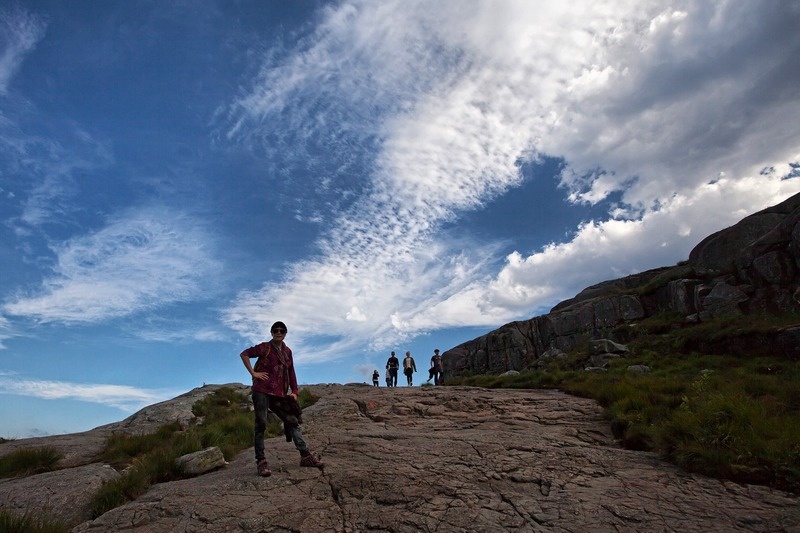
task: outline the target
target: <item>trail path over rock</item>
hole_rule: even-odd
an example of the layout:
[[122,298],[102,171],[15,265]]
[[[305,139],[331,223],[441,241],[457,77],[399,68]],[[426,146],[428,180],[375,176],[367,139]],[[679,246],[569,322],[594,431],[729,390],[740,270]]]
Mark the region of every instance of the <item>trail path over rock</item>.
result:
[[426,531],[551,531],[555,532],[644,531],[800,531],[799,499],[767,488],[733,484],[684,473],[649,453],[625,451],[616,445],[595,402],[552,391],[526,390],[491,390],[463,387],[376,388],[356,385],[319,385],[308,387],[322,399],[304,413],[304,432],[314,451],[326,462],[325,470],[299,468],[299,454],[281,437],[267,441],[267,451],[274,474],[268,478],[257,478],[251,448],[243,452],[224,469],[196,478],[154,486],[140,499],[75,528],[80,532],[132,531],[152,532],[197,531],[293,532]]

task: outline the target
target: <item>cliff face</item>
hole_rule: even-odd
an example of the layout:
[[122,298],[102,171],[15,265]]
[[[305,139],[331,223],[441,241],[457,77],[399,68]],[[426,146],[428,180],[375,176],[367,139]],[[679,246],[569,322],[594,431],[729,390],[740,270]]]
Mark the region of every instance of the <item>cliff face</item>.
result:
[[[495,373],[532,368],[547,349],[554,348],[566,352],[585,345],[588,339],[601,337],[613,327],[642,320],[657,315],[672,315],[680,317],[677,324],[702,322],[721,315],[763,313],[781,314],[800,311],[800,193],[781,203],[745,218],[735,225],[708,236],[694,248],[685,264],[651,270],[588,287],[572,299],[559,303],[548,314],[507,324],[496,330],[446,351],[443,355],[445,375]],[[800,357],[800,326],[760,335],[758,339],[740,339],[734,343],[703,346],[709,352],[747,350],[755,343],[768,352],[792,358]]]

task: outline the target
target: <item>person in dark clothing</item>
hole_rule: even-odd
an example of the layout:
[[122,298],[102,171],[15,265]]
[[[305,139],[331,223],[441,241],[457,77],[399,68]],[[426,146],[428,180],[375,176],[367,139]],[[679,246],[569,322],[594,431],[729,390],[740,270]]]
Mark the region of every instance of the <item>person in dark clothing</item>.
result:
[[379,371],[375,369],[372,376],[373,386],[378,387],[379,385],[379,380],[380,376]]
[[429,377],[427,381],[428,383],[432,379],[434,379],[434,384],[439,385],[443,384],[443,366],[442,357],[439,353],[439,349],[435,349],[434,354],[431,359],[431,367],[429,370]]
[[[291,440],[301,455],[300,466],[321,468],[325,465],[310,452],[299,426],[301,419],[297,400],[298,388],[291,350],[283,341],[288,330],[283,322],[277,321],[271,327],[272,340],[251,347],[241,352],[240,356],[244,365],[253,378],[252,393],[255,419],[254,428],[254,448],[258,474],[265,477],[270,476],[271,472],[265,456],[264,435],[266,429],[268,411],[272,411],[283,422],[287,441]],[[251,365],[250,358],[257,358],[255,366]]]
[[397,387],[397,382],[399,365],[399,361],[393,350],[389,359],[387,360],[386,367],[389,371],[392,379],[391,387]]

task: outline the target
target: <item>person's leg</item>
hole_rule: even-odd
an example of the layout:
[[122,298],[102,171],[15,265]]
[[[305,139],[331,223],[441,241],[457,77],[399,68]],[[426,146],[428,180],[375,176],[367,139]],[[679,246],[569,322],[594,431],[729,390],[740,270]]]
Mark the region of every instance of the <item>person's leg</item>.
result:
[[254,409],[254,416],[255,420],[254,427],[254,449],[259,475],[266,476],[270,475],[268,464],[265,457],[264,435],[267,425],[267,418],[269,406],[269,397],[265,394],[253,390],[252,394]]
[[293,415],[289,414],[282,402],[279,398],[273,398],[270,404],[270,409],[283,423],[287,436],[291,436],[291,439],[298,451],[303,452],[308,450],[308,446],[303,439],[302,434],[299,429],[298,419]]
[[316,467],[320,468],[324,466],[322,462],[311,454],[304,439],[296,416],[288,413],[285,409],[282,401],[272,401],[271,406],[272,412],[281,419],[284,425],[285,431],[290,437],[301,456],[300,466]]

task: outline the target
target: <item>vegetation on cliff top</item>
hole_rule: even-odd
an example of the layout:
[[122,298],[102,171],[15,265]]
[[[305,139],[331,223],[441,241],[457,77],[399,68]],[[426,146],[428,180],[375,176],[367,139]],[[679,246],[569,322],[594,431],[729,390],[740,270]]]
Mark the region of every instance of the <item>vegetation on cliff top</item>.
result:
[[[510,376],[480,375],[449,378],[448,385],[523,388],[557,388],[572,394],[595,399],[604,407],[615,436],[629,449],[654,451],[686,470],[722,479],[765,485],[800,494],[800,362],[753,350],[749,355],[710,354],[699,351],[709,339],[737,338],[798,324],[798,317],[761,315],[720,318],[699,324],[676,327],[673,317],[656,317],[605,332],[607,337],[628,344],[632,355],[612,361],[604,374],[582,371],[589,354],[588,346],[545,368]],[[647,365],[653,371],[643,374],[628,372],[629,365]]]

